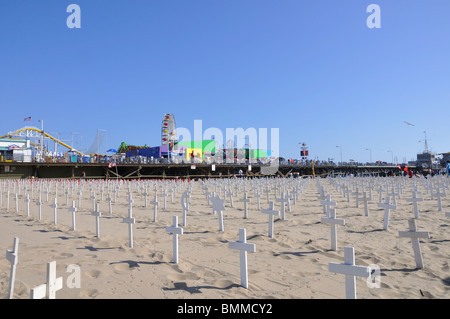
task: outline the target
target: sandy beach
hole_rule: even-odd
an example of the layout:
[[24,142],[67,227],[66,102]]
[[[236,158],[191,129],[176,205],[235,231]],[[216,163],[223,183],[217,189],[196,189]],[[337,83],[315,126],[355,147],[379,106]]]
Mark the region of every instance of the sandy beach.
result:
[[[42,187],[42,218],[38,218],[38,192],[36,187],[30,201],[30,216],[27,216],[24,189],[14,191],[13,186],[25,181],[11,180],[1,182],[2,200],[0,211],[0,298],[7,298],[11,264],[5,259],[5,250],[12,250],[14,237],[19,237],[19,246],[14,295],[14,299],[30,299],[30,289],[45,282],[47,262],[56,261],[57,277],[62,277],[63,287],[56,292],[56,299],[213,299],[345,299],[345,275],[329,272],[329,262],[344,263],[344,246],[354,247],[356,265],[379,267],[379,286],[370,285],[366,278],[356,277],[357,299],[391,299],[450,298],[449,256],[450,252],[450,217],[446,217],[445,212],[450,210],[449,197],[442,197],[442,211],[438,210],[438,199],[427,192],[421,179],[406,177],[344,177],[339,178],[300,179],[268,179],[283,185],[290,191],[302,183],[303,187],[295,203],[290,199],[291,210],[286,206],[285,220],[275,216],[273,238],[268,237],[268,216],[260,211],[268,206],[266,194],[261,194],[259,211],[251,180],[246,180],[249,200],[248,216],[244,219],[244,203],[237,201],[243,197],[243,180],[230,182],[239,184],[232,208],[229,198],[225,199],[223,215],[224,231],[219,231],[219,214],[214,214],[204,192],[206,188],[214,192],[212,181],[193,181],[186,226],[182,225],[183,219],[181,196],[189,187],[187,182],[181,184],[172,201],[170,196],[166,197],[166,210],[163,209],[164,198],[158,188],[157,220],[154,221],[153,208],[154,186],[149,187],[148,206],[139,186],[152,181],[133,181],[129,183],[133,201],[133,248],[129,247],[128,225],[122,219],[128,216],[127,183],[123,181],[110,215],[106,190],[101,201],[100,186],[106,181],[84,181],[81,206],[78,208],[78,196],[75,191],[68,195],[70,205],[66,205],[64,186],[68,181],[43,181],[50,184],[48,203]],[[389,182],[401,184],[401,196],[396,198],[397,209],[391,211],[388,230],[383,229],[384,209],[377,206],[379,195],[376,186],[368,203],[369,215],[365,216],[364,205],[361,201],[356,208],[355,195],[344,196],[335,183],[349,181],[355,182],[370,181],[374,185]],[[410,238],[399,238],[399,231],[408,231],[408,220],[414,218],[413,204],[405,199],[410,198],[414,180],[424,200],[419,203],[420,217],[415,219],[418,231],[429,232],[430,238],[419,240],[425,268],[417,269]],[[318,182],[336,203],[336,217],[345,220],[345,225],[337,225],[337,251],[330,250],[330,225],[320,222],[325,215],[319,197]],[[239,252],[228,247],[229,241],[237,241],[240,227],[246,229],[248,243],[255,243],[256,252],[248,254],[248,290],[240,285]],[[179,236],[179,264],[173,264],[173,235],[166,232],[166,226],[171,226],[175,214],[184,233]],[[96,195],[101,213],[99,220],[100,237],[96,237],[96,217],[91,215],[93,208],[89,184]],[[80,272],[79,287],[70,287],[74,277],[69,265],[78,265]],[[72,216],[68,209],[73,200],[77,204],[76,230],[72,230]],[[51,206],[55,197],[56,182],[58,189],[57,225],[54,224],[54,210]],[[18,214],[15,210],[14,192],[18,193]],[[8,186],[10,191],[9,206],[7,211],[6,190]],[[274,202],[274,210],[281,210],[281,202]],[[271,190],[269,198],[275,200],[275,190]]]

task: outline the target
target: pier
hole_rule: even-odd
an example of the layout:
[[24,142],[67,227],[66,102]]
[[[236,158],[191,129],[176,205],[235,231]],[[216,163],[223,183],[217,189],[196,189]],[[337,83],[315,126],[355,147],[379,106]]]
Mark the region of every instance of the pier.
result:
[[[109,163],[51,163],[33,162],[29,163],[13,162],[0,162],[0,178],[24,178],[79,179],[84,177],[88,179],[163,179],[186,178],[223,178],[238,177],[241,169],[243,177],[258,177],[273,176],[288,177],[325,176],[342,174],[365,175],[375,174],[383,176],[393,171],[398,172],[400,171],[397,165],[370,166],[366,165],[338,166],[326,165],[316,166],[296,164],[285,164],[277,166],[271,166],[259,164],[214,164],[214,171],[212,164],[199,163],[175,164],[117,164],[113,167],[109,167]],[[409,167],[412,171],[422,173],[417,167]]]

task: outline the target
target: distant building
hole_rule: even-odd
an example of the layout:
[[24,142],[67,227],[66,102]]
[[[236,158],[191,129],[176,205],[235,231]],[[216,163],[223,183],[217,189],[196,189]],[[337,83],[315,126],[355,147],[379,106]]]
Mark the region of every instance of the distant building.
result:
[[448,153],[443,153],[439,154],[442,155],[441,164],[443,166],[445,166],[448,160],[450,163],[450,152],[446,152]]
[[30,146],[30,141],[21,139],[0,139],[0,162],[8,162],[12,161],[17,162],[32,162],[32,150]]

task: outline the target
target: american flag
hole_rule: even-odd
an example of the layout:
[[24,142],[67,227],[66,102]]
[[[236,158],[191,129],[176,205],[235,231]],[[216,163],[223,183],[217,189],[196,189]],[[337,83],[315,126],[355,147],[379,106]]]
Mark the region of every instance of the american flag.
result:
[[24,121],[31,121],[31,117],[26,117],[28,118],[24,118]]

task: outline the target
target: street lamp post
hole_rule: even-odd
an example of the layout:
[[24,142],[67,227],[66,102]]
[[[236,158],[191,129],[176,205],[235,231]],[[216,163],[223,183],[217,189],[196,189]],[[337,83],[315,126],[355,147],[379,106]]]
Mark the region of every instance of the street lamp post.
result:
[[43,152],[43,144],[44,140],[43,142],[44,137],[43,133],[44,131],[43,127],[44,123],[43,125],[43,120],[39,120],[37,121],[41,123],[41,135],[40,144],[42,155],[44,155]]
[[389,150],[387,151],[390,152],[391,152],[392,160],[392,162],[390,163],[394,164],[394,160],[393,151]]
[[340,153],[341,167],[343,165],[342,156],[342,147],[340,146],[335,146],[339,148],[340,148]]
[[364,150],[369,150],[370,152],[370,163],[372,163],[372,154],[371,149],[367,148]]

